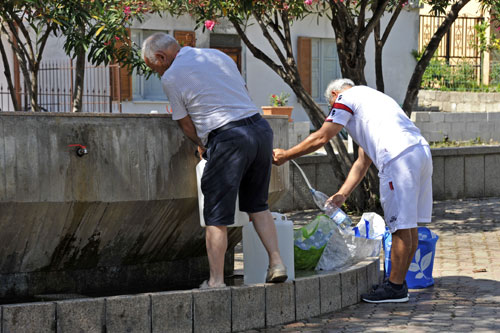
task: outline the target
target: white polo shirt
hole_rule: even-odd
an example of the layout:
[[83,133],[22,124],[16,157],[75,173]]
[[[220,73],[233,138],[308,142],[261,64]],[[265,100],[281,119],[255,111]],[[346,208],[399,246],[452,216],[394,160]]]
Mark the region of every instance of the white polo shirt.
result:
[[352,137],[365,151],[375,164],[379,171],[382,170],[383,166],[406,149],[417,144],[429,145],[418,129],[394,100],[388,96],[374,89],[364,86],[355,86],[339,94],[330,113],[325,121],[337,123],[344,126]]
[[182,47],[171,66],[163,75],[161,80],[172,109],[172,118],[176,121],[189,115],[194,123],[198,136],[205,145],[207,143],[208,133],[230,122],[254,115],[258,110],[248,94],[244,81],[240,74],[234,61],[221,51],[214,49],[203,49],[188,47]]

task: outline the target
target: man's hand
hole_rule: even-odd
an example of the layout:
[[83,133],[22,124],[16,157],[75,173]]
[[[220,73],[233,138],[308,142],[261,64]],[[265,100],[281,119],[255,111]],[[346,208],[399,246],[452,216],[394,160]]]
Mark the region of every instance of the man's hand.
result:
[[339,192],[336,193],[327,200],[327,202],[331,202],[340,208],[344,203],[346,200],[346,196],[343,194]]
[[199,157],[201,161],[203,158],[202,154],[203,156],[203,154],[206,150],[206,148],[201,146],[198,146],[197,148]]
[[278,148],[273,150],[273,164],[280,166],[281,165],[288,161],[286,154],[284,149],[283,149]]

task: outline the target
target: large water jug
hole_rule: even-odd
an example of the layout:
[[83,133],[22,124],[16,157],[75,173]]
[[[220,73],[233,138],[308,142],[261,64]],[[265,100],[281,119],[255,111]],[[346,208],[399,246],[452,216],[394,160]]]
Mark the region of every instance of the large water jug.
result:
[[[264,283],[266,276],[269,262],[267,253],[261,241],[256,232],[252,222],[243,227],[243,245],[244,267],[244,282],[246,285],[260,283]],[[276,225],[278,240],[278,245],[282,259],[287,269],[288,281],[294,280],[295,276],[294,267],[294,254],[293,225],[292,221],[288,220],[285,215],[277,213],[272,213]]]
[[[198,194],[199,208],[200,224],[202,227],[206,227],[203,214],[204,200],[204,196],[201,189],[201,180],[206,163],[206,160],[202,159],[197,165],[196,170]],[[234,224],[227,226],[230,227],[239,227],[249,224],[249,219],[248,214],[239,210],[239,198],[237,195],[236,202],[235,213]]]

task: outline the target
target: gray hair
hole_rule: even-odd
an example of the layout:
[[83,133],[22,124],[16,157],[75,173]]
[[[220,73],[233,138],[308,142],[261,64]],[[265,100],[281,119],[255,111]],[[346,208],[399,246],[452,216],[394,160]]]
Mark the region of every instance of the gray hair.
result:
[[326,90],[324,95],[327,101],[330,101],[332,94],[331,96],[332,91],[340,91],[345,88],[350,87],[354,87],[355,85],[353,81],[349,79],[345,78],[339,78],[341,79],[337,79],[330,82]]
[[162,32],[158,32],[150,36],[143,42],[142,47],[142,55],[143,59],[147,59],[152,62],[156,64],[155,53],[159,51],[168,51],[171,47],[175,46],[179,47],[179,45],[175,38]]

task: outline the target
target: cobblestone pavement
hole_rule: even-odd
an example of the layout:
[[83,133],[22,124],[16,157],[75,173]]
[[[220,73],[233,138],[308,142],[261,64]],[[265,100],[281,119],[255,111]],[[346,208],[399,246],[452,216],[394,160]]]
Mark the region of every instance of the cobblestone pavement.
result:
[[[410,290],[410,299],[409,303],[377,304],[360,303],[330,314],[281,326],[247,332],[278,332],[404,332],[500,332],[500,258],[500,197],[478,200],[459,200],[435,202],[433,223],[429,227],[440,236],[437,246],[433,274],[435,285],[426,289]],[[315,211],[289,215],[294,222],[309,216],[315,216]]]

